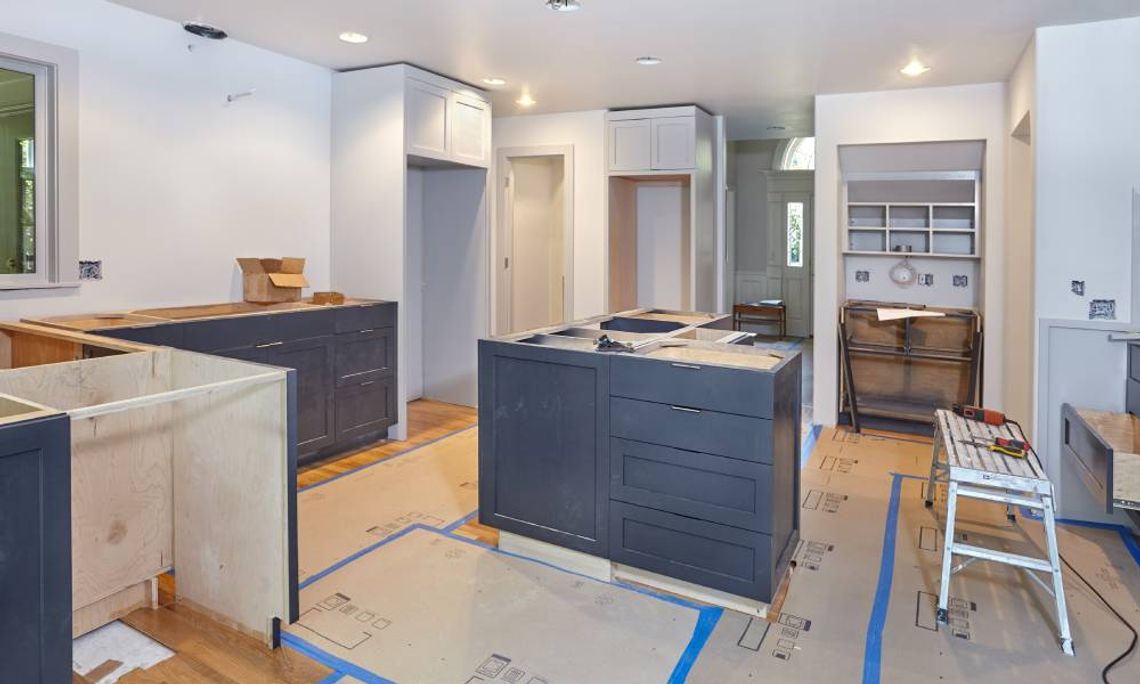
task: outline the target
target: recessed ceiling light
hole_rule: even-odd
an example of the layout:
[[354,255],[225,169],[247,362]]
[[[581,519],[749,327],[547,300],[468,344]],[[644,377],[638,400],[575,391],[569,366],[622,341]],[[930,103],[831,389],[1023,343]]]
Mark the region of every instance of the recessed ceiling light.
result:
[[929,71],[932,68],[926,65],[916,58],[913,58],[907,65],[900,69],[900,73],[909,77],[917,77]]
[[501,78],[495,77],[486,77],[481,80],[487,85],[494,86],[501,86],[506,84],[506,80]]
[[652,66],[660,64],[663,60],[661,58],[653,56],[643,56],[639,57],[635,60],[637,64],[647,66]]
[[183,25],[184,30],[200,37],[215,40],[222,40],[228,37],[228,33],[219,27],[198,21],[185,21]]
[[537,103],[529,93],[524,93],[516,102],[519,106],[527,108],[534,106]]
[[573,12],[581,9],[581,4],[580,0],[546,0],[545,4],[550,10],[561,12]]
[[356,32],[344,32],[339,35],[339,39],[344,42],[352,44],[363,44],[369,40],[368,36],[364,34]]

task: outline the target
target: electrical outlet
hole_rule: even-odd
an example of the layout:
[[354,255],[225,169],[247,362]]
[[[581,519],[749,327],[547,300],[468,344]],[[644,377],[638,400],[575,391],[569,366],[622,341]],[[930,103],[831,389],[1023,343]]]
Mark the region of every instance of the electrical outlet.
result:
[[969,280],[967,275],[954,275],[952,279],[952,283],[953,287],[959,288],[963,288],[968,287]]
[[1081,280],[1071,280],[1071,292],[1078,296],[1085,296],[1085,281]]
[[934,275],[930,273],[919,274],[917,281],[919,285],[928,287],[934,285]]
[[857,270],[855,273],[855,278],[856,282],[863,283],[869,282],[870,278],[870,274],[869,271],[863,270]]
[[1116,303],[1114,299],[1092,299],[1089,305],[1089,320],[1116,320]]
[[102,280],[102,260],[81,260],[79,263],[79,280]]

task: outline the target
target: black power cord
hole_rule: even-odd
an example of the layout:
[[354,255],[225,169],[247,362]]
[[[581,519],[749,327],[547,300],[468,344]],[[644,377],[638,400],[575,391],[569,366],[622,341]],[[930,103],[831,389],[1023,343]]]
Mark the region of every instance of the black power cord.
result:
[[[1094,594],[1104,605],[1132,634],[1132,639],[1127,649],[1104,667],[1101,673],[1103,684],[1109,684],[1108,673],[1118,664],[1130,656],[1134,651],[1138,642],[1138,635],[1136,630],[1107,600],[1063,555],[1058,552],[1060,559]],[[1023,437],[1026,437],[1025,432],[1018,422],[1007,418],[1006,422],[1016,427]],[[1026,442],[1029,450],[1036,458],[1040,459],[1031,443]]]
[[1121,623],[1125,625],[1132,634],[1131,642],[1127,649],[1104,667],[1101,673],[1102,681],[1106,684],[1110,684],[1108,677],[1109,671],[1132,654],[1137,646],[1138,638],[1137,631],[1107,600],[1064,556],[1059,554],[1061,560],[1096,596]]

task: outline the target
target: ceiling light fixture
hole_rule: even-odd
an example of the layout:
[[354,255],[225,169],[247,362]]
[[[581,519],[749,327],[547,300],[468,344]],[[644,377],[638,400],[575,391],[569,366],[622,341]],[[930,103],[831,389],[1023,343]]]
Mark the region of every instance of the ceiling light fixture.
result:
[[340,33],[338,37],[341,41],[352,44],[361,44],[366,43],[370,38],[366,35],[361,33],[348,31]]
[[581,9],[581,4],[580,0],[546,0],[545,5],[550,9],[559,12],[573,12]]
[[637,64],[645,66],[652,66],[660,64],[663,60],[661,58],[653,56],[642,56],[635,59]]
[[900,69],[900,73],[909,77],[917,77],[931,70],[931,68],[923,63],[917,58],[913,58],[907,65]]
[[228,33],[219,27],[199,21],[185,21],[183,25],[184,30],[190,33],[203,38],[214,40],[223,40],[228,37]]
[[506,84],[506,80],[501,78],[495,77],[488,77],[481,79],[485,84],[491,86],[502,86]]
[[520,97],[515,103],[522,107],[527,108],[534,106],[537,103],[529,93],[523,93]]

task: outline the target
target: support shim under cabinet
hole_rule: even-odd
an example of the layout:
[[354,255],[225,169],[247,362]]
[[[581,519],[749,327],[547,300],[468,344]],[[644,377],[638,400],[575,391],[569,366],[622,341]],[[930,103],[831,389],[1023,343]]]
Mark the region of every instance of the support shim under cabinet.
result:
[[165,348],[0,371],[0,394],[70,416],[72,601],[74,634],[89,631],[153,601],[153,579],[176,568],[178,599],[270,646],[275,636],[274,618],[288,622],[296,612],[294,517],[295,449],[289,436],[295,401],[293,371]]

